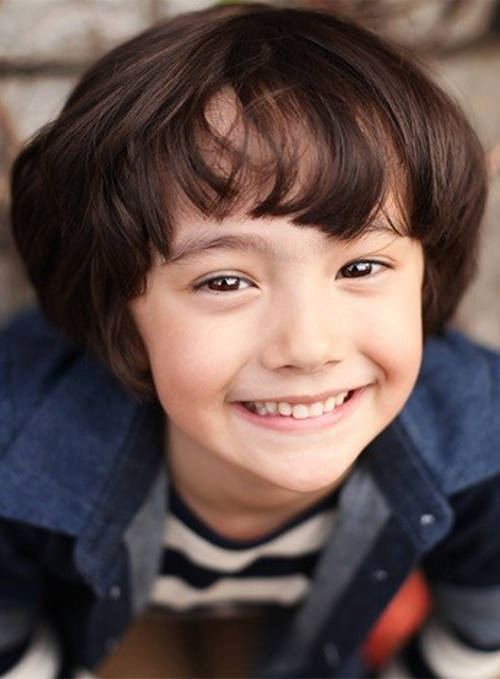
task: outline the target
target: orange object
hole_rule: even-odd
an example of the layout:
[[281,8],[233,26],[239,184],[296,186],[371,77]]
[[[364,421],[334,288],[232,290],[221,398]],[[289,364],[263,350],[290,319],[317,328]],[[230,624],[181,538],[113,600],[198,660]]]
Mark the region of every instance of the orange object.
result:
[[384,611],[369,634],[363,646],[363,656],[370,666],[374,668],[379,668],[400,648],[409,640],[430,612],[432,603],[428,588],[421,572],[417,570],[412,573],[403,584]]

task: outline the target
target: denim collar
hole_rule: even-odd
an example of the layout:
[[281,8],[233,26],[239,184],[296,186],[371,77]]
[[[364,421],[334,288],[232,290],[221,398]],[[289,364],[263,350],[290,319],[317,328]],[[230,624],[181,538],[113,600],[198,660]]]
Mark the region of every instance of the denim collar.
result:
[[158,405],[139,403],[127,394],[103,366],[89,357],[66,350],[66,344],[63,351],[56,350],[61,357],[54,378],[46,379],[46,391],[25,410],[16,402],[17,394],[14,388],[9,422],[23,418],[0,460],[0,512],[4,517],[77,538],[76,559],[80,569],[98,592],[105,586],[103,577],[110,555],[152,484],[164,459],[162,449],[163,416]]

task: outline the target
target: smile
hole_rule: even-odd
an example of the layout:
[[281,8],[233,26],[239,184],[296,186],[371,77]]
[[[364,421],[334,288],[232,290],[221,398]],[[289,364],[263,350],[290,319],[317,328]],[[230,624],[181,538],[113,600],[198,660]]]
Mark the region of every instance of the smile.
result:
[[284,401],[245,402],[233,402],[233,406],[237,413],[245,420],[257,426],[287,432],[306,432],[325,428],[333,425],[347,417],[357,406],[359,401],[368,388],[368,385],[331,396],[324,401],[318,401],[307,405],[302,403],[291,403]]
[[242,403],[249,411],[260,416],[279,415],[285,417],[292,417],[296,419],[304,419],[320,417],[325,413],[329,413],[349,399],[353,391],[345,391],[335,396],[331,396],[323,401],[318,401],[311,404],[305,404],[301,403],[293,404],[286,401],[245,402]]

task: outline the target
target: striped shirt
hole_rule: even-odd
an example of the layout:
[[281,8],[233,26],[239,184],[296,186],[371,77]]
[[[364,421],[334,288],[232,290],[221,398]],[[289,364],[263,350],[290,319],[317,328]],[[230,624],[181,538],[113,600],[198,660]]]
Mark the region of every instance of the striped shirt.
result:
[[[307,595],[318,554],[334,529],[338,490],[316,505],[293,519],[266,537],[256,540],[231,540],[218,535],[188,508],[172,487],[170,494],[169,515],[164,537],[164,548],[161,569],[153,589],[151,604],[171,613],[202,613],[218,615],[229,615],[252,607],[279,606],[292,606],[297,604]],[[438,618],[434,614],[417,633],[406,647],[381,670],[379,675],[381,679],[399,679],[414,677],[476,679],[498,679],[500,675],[500,652],[495,649],[481,649],[465,643]]]
[[292,606],[301,601],[308,592],[316,559],[331,532],[335,520],[337,492],[332,493],[314,506],[263,538],[250,540],[233,540],[220,536],[191,511],[172,487],[170,491],[169,515],[166,524],[162,564],[152,592],[152,604],[177,612],[218,610],[271,605]]
[[[164,549],[161,569],[153,589],[151,604],[171,613],[202,613],[218,615],[229,615],[257,607],[274,606],[292,606],[298,604],[307,594],[318,554],[334,529],[338,492],[334,493],[267,536],[257,540],[230,540],[215,533],[186,506],[175,491],[171,488],[168,523],[164,538]],[[416,677],[452,679],[496,679],[500,676],[500,651],[496,648],[478,648],[463,640],[434,614],[395,658],[379,671],[379,679],[402,679]],[[7,679],[31,679],[36,673],[37,679],[53,679],[60,663],[60,649],[56,638],[47,626],[39,627],[27,645],[0,656],[0,673]],[[78,679],[94,679],[92,674],[82,671],[76,675]]]
[[500,675],[500,650],[479,648],[464,640],[437,615],[433,615],[411,640],[398,656],[391,660],[388,664],[379,674],[379,679],[411,679],[415,677],[424,677],[428,679],[498,679]]

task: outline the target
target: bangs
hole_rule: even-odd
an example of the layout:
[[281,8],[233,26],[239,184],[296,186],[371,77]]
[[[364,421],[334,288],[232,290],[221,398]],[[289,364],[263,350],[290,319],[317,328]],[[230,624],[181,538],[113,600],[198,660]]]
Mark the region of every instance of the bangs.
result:
[[[356,237],[384,212],[384,222],[399,232],[407,229],[393,224],[383,209],[389,195],[401,207],[406,188],[395,148],[394,132],[382,111],[365,98],[366,86],[354,78],[346,80],[339,71],[337,82],[331,60],[324,60],[321,48],[313,44],[297,50],[298,35],[271,45],[261,43],[261,53],[255,58],[260,68],[250,68],[251,61],[240,54],[237,63],[245,67],[229,71],[223,88],[213,94],[209,92],[192,106],[189,114],[179,111],[175,135],[167,134],[158,155],[164,158],[161,169],[169,195],[181,195],[180,207],[187,199],[203,216],[221,220],[233,213],[244,213],[253,217],[289,215],[295,224],[316,226],[327,235],[345,239]],[[176,208],[167,204],[167,212],[175,226]],[[298,50],[301,56],[300,61],[292,57]]]

